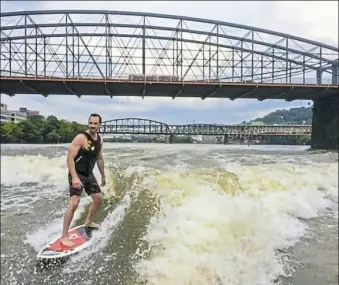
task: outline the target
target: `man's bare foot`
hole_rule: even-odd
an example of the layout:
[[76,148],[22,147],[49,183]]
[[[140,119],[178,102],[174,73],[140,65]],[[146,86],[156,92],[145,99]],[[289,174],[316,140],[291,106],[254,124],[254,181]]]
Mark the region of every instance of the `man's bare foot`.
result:
[[98,228],[100,227],[100,224],[93,222],[89,223],[85,223],[86,228],[87,227]]
[[65,237],[60,239],[61,244],[62,244],[67,247],[71,247],[75,246],[75,243],[71,241],[70,241],[68,237]]

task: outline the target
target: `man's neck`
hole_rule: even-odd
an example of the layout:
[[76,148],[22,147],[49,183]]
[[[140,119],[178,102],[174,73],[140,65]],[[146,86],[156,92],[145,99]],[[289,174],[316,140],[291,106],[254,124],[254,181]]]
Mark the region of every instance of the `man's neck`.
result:
[[95,141],[97,138],[97,133],[95,133],[97,132],[93,133],[88,130],[86,131]]

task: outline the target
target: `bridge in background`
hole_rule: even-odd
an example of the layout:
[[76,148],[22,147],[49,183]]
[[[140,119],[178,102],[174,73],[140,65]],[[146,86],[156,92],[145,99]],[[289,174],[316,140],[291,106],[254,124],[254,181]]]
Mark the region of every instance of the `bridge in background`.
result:
[[122,134],[165,135],[223,135],[240,136],[265,135],[294,136],[307,135],[311,135],[312,129],[311,125],[280,125],[274,126],[270,125],[258,126],[232,125],[206,124],[171,125],[165,123],[152,120],[136,118],[124,118],[122,119],[116,119],[103,122],[100,129],[100,134]]
[[314,114],[312,140],[312,147],[338,148],[338,47],[286,34],[258,28],[226,22],[179,16],[121,11],[69,10],[58,11],[28,11],[1,13],[1,81],[0,92],[12,96],[19,94],[63,95],[122,96],[159,96],[177,98],[187,97],[210,98],[249,98],[261,100],[272,99],[284,99],[288,101],[302,99],[314,101]]

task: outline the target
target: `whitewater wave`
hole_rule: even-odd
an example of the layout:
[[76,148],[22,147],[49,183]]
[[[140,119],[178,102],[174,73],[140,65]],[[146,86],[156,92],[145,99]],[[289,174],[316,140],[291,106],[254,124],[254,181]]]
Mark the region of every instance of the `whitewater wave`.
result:
[[292,270],[280,250],[292,246],[308,233],[308,225],[301,219],[308,219],[321,214],[333,201],[326,198],[335,195],[338,185],[336,180],[337,168],[332,164],[325,164],[314,166],[300,166],[284,164],[277,164],[266,166],[247,166],[235,165],[224,167],[233,172],[205,170],[161,173],[153,176],[151,191],[160,199],[160,211],[150,222],[144,241],[150,246],[145,250],[136,252],[140,259],[134,266],[139,275],[140,280],[149,284],[194,284],[261,285],[270,284],[280,276],[288,276]]
[[[306,157],[304,162],[292,157],[287,163],[276,163],[273,157],[265,157],[273,161],[268,164],[259,163],[258,157],[253,157],[254,162],[247,166],[235,161],[234,156],[228,160],[228,154],[218,153],[211,153],[210,158],[219,166],[212,169],[198,168],[182,161],[174,167],[165,165],[161,168],[153,169],[139,164],[132,166],[124,166],[117,160],[107,161],[106,168],[107,184],[103,189],[108,213],[103,223],[103,230],[94,237],[98,241],[97,245],[73,259],[73,263],[65,272],[71,273],[69,269],[75,270],[77,266],[85,271],[89,268],[78,264],[83,260],[92,260],[93,253],[108,252],[111,240],[115,245],[127,232],[128,222],[137,220],[146,227],[141,236],[133,237],[137,250],[133,252],[132,265],[136,279],[129,284],[143,283],[161,285],[201,285],[272,285],[281,276],[289,276],[293,270],[291,261],[282,250],[296,244],[301,238],[311,234],[307,220],[330,213],[337,213],[338,201],[338,163],[321,162],[310,163]],[[56,196],[54,187],[61,188],[67,196],[67,169],[65,157],[48,158],[43,156],[27,156],[2,156],[1,184],[5,187],[5,191],[29,188],[28,183],[34,183],[46,190],[46,194]],[[48,225],[43,225],[26,236],[26,242],[37,250],[56,234],[60,232],[62,210],[60,216]],[[75,219],[83,214],[90,199],[85,197]],[[100,266],[109,267],[114,261],[114,256],[104,256],[110,260]],[[163,146],[157,146],[152,152],[162,151]],[[150,219],[142,216],[145,212],[152,213]],[[99,171],[95,168],[95,177],[100,178]],[[121,224],[125,224],[125,233],[119,228]],[[175,150],[169,148],[168,153],[175,154]],[[37,195],[36,200],[46,196]],[[7,196],[2,192],[2,198]],[[141,153],[139,157],[146,157]]]

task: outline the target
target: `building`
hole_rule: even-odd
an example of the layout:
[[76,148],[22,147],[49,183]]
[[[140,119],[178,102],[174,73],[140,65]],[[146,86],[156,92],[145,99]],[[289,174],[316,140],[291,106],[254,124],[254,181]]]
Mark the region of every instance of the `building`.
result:
[[8,110],[7,104],[5,104],[1,103],[1,123],[9,122],[13,122],[17,123],[27,119],[29,116],[38,115],[39,115],[39,111],[34,110],[34,111],[28,109],[23,107],[19,108],[19,110],[18,111],[14,110]]
[[35,116],[40,115],[39,111],[37,110],[30,110],[29,112],[29,116]]
[[214,143],[219,143],[220,141],[220,136],[212,135],[198,135],[194,136],[190,136],[193,143],[207,143],[205,144]]
[[13,111],[9,110],[1,109],[1,123],[6,122],[13,122],[17,123],[21,121],[26,120],[28,115],[26,114],[28,113],[17,111]]
[[202,135],[198,135],[194,136],[190,136],[193,143],[201,143],[203,138]]
[[19,112],[27,113],[28,116],[32,116],[39,115],[39,111],[35,110],[30,110],[25,107],[20,107],[19,110]]
[[201,143],[218,143],[218,136],[212,135],[203,135],[202,138]]

